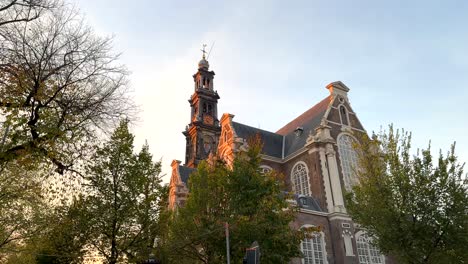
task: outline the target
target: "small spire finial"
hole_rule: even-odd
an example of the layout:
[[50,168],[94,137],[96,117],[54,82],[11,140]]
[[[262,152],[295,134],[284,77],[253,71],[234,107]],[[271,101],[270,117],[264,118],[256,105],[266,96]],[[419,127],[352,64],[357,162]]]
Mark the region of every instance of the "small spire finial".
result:
[[203,54],[202,58],[205,59],[206,58],[205,55],[207,53],[205,49],[207,45],[205,44],[202,45],[203,47],[201,50]]

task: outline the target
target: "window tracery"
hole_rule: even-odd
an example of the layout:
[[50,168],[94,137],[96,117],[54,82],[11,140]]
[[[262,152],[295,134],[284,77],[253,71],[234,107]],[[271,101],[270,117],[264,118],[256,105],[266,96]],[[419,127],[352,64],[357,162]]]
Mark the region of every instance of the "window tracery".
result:
[[310,196],[310,189],[309,184],[308,169],[305,163],[303,162],[299,162],[293,167],[292,172],[292,181],[294,190],[296,194],[307,195],[305,196]]
[[358,160],[357,154],[353,147],[355,140],[349,135],[345,134],[341,134],[338,138],[338,147],[340,158],[343,175],[344,186],[347,191],[351,191],[353,185],[357,183],[357,180],[355,175],[355,171],[354,171],[357,166]]
[[362,232],[358,232],[358,234],[356,234],[356,242],[358,254],[359,262],[361,264],[383,264],[384,262],[384,257],[380,252],[376,246],[372,244],[373,239],[366,234],[367,233]]
[[[301,250],[304,256],[302,259],[303,264],[327,264],[324,236],[323,232],[315,232],[301,242]],[[303,227],[308,227],[308,225]]]

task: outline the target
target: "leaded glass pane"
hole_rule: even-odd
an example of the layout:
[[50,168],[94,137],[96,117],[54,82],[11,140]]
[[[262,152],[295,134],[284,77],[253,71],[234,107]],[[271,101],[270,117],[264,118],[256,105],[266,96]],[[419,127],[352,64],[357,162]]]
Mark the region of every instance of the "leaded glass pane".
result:
[[293,174],[292,180],[293,178],[293,183],[294,191],[298,194],[309,196],[310,196],[309,182],[307,169],[305,165],[303,163],[299,163],[294,166],[292,174]]
[[384,258],[376,246],[372,244],[372,239],[367,236],[366,234],[363,234],[356,238],[357,246],[359,261],[360,264],[383,264],[384,262]]
[[350,136],[345,134],[338,137],[338,144],[339,152],[343,174],[343,179],[346,191],[351,191],[353,185],[357,183],[356,178],[354,174],[354,169],[356,168],[358,159],[356,151],[353,149],[353,145],[354,139]]
[[324,248],[323,237],[320,233],[316,233],[310,238],[306,238],[306,239],[302,241],[302,251],[304,256],[303,260],[303,264],[324,264],[326,255],[324,251]]

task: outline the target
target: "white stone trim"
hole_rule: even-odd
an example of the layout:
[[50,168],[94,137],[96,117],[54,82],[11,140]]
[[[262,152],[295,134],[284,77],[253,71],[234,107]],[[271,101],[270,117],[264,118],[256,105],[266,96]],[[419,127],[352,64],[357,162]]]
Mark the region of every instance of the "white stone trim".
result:
[[328,167],[328,171],[330,179],[331,187],[333,195],[334,205],[333,212],[341,212],[345,213],[347,211],[344,207],[344,202],[339,173],[337,163],[336,154],[333,148],[333,144],[327,143],[325,153],[326,160]]
[[330,177],[326,163],[326,159],[325,150],[324,148],[320,148],[319,153],[319,158],[322,174],[321,174],[323,179],[327,204],[327,209],[330,213],[334,211],[334,205],[335,205],[331,186],[331,182]]
[[[359,131],[360,132],[367,133],[366,131],[361,129],[350,126],[346,126],[353,130]],[[335,125],[342,126],[343,126],[343,124],[328,120],[327,121],[327,122]]]
[[322,216],[328,217],[329,215],[330,214],[326,212],[322,212],[308,209],[302,208],[301,209],[300,207],[299,212],[302,213],[313,215]]
[[273,169],[273,168],[267,165],[260,165],[259,168],[260,168],[262,173],[263,173],[264,169],[268,170],[268,172],[272,171]]
[[346,214],[342,213],[332,213],[328,215],[329,220],[331,221],[335,220],[352,221],[351,217]]

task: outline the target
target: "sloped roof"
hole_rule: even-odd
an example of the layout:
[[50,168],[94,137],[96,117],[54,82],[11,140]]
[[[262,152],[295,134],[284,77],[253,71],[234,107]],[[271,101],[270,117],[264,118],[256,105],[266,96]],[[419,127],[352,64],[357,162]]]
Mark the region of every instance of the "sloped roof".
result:
[[[284,152],[284,156],[286,157],[292,154],[296,151],[303,147],[306,143],[307,138],[311,132],[315,135],[315,130],[319,125],[328,108],[331,98],[332,97],[328,96],[327,97],[292,121],[279,130],[278,129],[277,133],[285,136]],[[295,131],[299,126],[303,129],[301,134],[296,135]]]
[[273,157],[282,158],[282,154],[283,136],[275,133],[260,129],[256,128],[236,122],[232,122],[233,127],[237,135],[242,138],[247,139],[258,134],[261,138],[264,145],[263,146],[262,152],[265,154]]
[[188,179],[191,173],[196,170],[196,169],[188,167],[181,165],[179,165],[179,171],[180,177],[182,181],[188,188]]
[[287,135],[293,132],[298,127],[302,126],[307,122],[313,119],[321,119],[325,113],[331,100],[331,96],[328,96],[318,103],[290,122],[277,131],[276,133],[282,135]]
[[[283,147],[284,149],[284,157],[287,157],[303,147],[306,143],[307,138],[311,132],[315,134],[315,128],[318,127],[322,119],[325,114],[332,99],[330,95],[326,97],[314,106],[284,126],[275,133],[256,128],[236,122],[232,122],[234,129],[239,137],[247,139],[258,134],[260,135],[264,144],[262,152],[267,155],[279,158],[283,158]],[[300,126],[303,130],[300,135],[296,135],[295,130]]]

